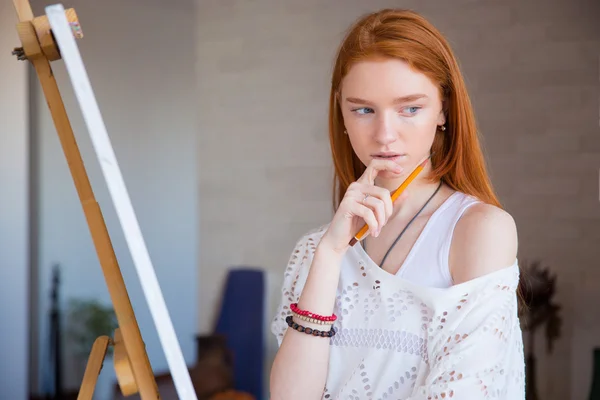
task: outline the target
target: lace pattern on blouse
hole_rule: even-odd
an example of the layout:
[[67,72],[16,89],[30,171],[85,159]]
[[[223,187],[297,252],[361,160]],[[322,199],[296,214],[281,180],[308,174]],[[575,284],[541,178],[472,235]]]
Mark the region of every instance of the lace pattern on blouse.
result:
[[[338,334],[331,339],[330,367],[322,399],[392,399],[415,400],[454,399],[496,399],[517,400],[524,399],[524,364],[522,335],[517,314],[516,290],[519,278],[518,264],[459,285],[444,289],[422,287],[392,276],[384,271],[373,268],[349,254],[344,261],[335,303]],[[287,328],[285,318],[290,315],[289,304],[299,299],[322,229],[307,235],[297,243],[285,272],[280,305],[271,326],[280,346]]]

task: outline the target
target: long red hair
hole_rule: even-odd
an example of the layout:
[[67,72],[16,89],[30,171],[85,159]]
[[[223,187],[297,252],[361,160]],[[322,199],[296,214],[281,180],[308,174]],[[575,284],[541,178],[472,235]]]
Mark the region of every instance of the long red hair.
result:
[[446,130],[436,132],[432,148],[434,154],[431,160],[432,170],[431,179],[442,181],[455,190],[475,196],[487,203],[500,206],[487,173],[478,135],[474,113],[458,63],[448,43],[441,33],[422,16],[412,11],[387,9],[361,17],[350,29],[339,49],[332,76],[329,117],[329,136],[335,171],[333,193],[334,209],[338,207],[349,185],[360,177],[366,168],[354,153],[349,138],[344,132],[344,124],[338,100],[342,81],[353,64],[364,59],[386,57],[404,60],[414,69],[423,73],[438,85],[446,117]]

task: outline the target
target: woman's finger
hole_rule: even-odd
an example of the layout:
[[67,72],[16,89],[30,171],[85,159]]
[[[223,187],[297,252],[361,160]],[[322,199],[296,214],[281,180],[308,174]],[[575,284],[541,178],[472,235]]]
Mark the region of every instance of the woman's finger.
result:
[[378,225],[380,229],[385,225],[387,221],[388,216],[387,218],[384,202],[380,199],[374,196],[368,196],[363,202],[364,205],[372,209],[378,222]]
[[352,202],[349,208],[349,212],[352,217],[357,216],[363,219],[369,227],[370,233],[373,236],[377,236],[378,231],[380,227],[377,221],[377,219],[372,209],[365,205],[360,202]]
[[380,200],[383,204],[383,214],[385,218],[385,222],[390,217],[393,211],[393,205],[391,199],[391,193],[387,189],[367,184],[357,184],[353,189],[354,195],[358,197],[362,196],[362,200],[367,195],[375,197]]
[[384,171],[389,171],[397,174],[401,174],[403,172],[403,168],[393,161],[389,160],[378,159],[374,159],[367,167],[365,171],[362,175],[357,181],[357,182],[374,185],[375,179],[379,172]]

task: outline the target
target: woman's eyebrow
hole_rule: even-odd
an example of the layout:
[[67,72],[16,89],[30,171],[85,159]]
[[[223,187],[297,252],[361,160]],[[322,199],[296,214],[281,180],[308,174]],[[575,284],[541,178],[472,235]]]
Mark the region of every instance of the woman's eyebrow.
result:
[[[428,96],[424,94],[409,94],[411,95],[402,96],[395,99],[393,101],[394,104],[408,102],[416,100],[423,98],[427,98]],[[350,103],[360,104],[373,105],[373,103],[367,100],[355,97],[348,97],[347,96],[346,101]]]

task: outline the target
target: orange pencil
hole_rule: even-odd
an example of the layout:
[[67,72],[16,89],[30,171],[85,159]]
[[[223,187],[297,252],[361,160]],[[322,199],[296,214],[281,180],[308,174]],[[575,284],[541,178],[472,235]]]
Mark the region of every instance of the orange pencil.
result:
[[[392,203],[403,193],[406,188],[416,177],[424,168],[426,164],[429,159],[433,154],[433,152],[430,156],[425,159],[422,163],[418,165],[402,184],[391,194],[391,199]],[[368,231],[369,227],[366,223],[357,234],[350,240],[349,245],[352,246],[362,239]]]

